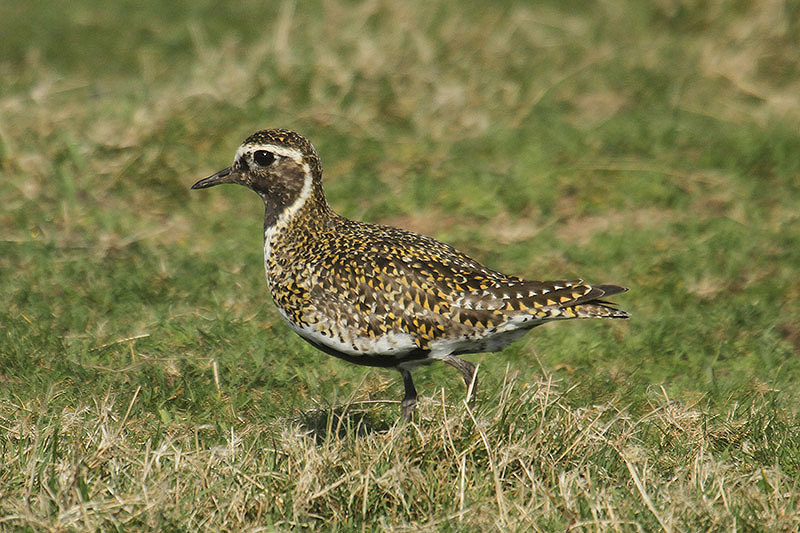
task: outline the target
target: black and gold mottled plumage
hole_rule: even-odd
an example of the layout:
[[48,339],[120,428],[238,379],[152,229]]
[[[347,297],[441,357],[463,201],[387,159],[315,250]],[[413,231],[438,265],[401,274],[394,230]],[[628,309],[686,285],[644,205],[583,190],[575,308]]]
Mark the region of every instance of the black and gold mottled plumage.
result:
[[357,222],[338,215],[329,206],[323,193],[321,161],[310,142],[295,132],[273,129],[257,132],[242,143],[231,166],[193,185],[193,190],[223,183],[239,183],[259,193],[265,204],[265,264],[270,291],[283,318],[303,338],[322,351],[357,364],[397,368],[404,378],[405,396],[401,404],[403,417],[409,418],[417,402],[410,369],[439,359],[459,369],[474,395],[475,385],[474,365],[456,356],[460,354],[499,350],[546,321],[573,318],[625,318],[629,315],[601,299],[628,290],[616,285],[586,285],[580,280],[530,281],[491,270],[448,245],[425,236],[391,227]]

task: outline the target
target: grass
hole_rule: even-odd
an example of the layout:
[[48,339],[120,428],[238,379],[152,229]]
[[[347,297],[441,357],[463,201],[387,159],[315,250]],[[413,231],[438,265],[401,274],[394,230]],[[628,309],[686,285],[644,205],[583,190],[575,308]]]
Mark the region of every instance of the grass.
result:
[[[0,530],[287,530],[790,531],[800,529],[800,307],[800,157],[800,4],[789,1],[630,2],[495,4],[318,1],[219,5],[211,2],[111,4],[85,0],[68,8],[37,2],[1,4],[0,111],[0,383]],[[497,269],[532,278],[573,277],[627,284],[632,291],[617,300],[634,315],[630,322],[567,322],[543,327],[500,354],[477,355],[482,388],[475,409],[465,407],[459,374],[441,364],[415,373],[421,408],[413,426],[397,425],[402,385],[394,373],[351,366],[317,352],[285,328],[266,293],[261,256],[261,206],[250,192],[232,187],[200,193],[187,190],[194,181],[228,164],[240,140],[259,128],[294,128],[312,138],[324,161],[328,199],[344,215],[413,229],[445,240]]]

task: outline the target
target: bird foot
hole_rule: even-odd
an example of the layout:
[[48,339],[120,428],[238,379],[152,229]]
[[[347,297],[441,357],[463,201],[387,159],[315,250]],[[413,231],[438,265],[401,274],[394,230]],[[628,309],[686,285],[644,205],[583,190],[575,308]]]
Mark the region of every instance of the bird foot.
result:
[[401,414],[403,422],[410,422],[417,403],[417,398],[406,398],[401,401]]

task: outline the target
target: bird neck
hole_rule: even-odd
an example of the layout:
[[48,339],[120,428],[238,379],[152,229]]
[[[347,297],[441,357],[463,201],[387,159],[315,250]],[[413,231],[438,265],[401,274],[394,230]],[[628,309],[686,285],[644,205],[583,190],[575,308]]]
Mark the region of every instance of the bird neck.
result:
[[313,232],[316,227],[323,228],[335,214],[328,204],[324,194],[320,180],[314,179],[309,181],[295,198],[291,202],[287,202],[285,198],[264,197],[265,207],[265,217],[264,226],[265,236],[277,232],[282,232],[291,227],[301,227],[308,232]]

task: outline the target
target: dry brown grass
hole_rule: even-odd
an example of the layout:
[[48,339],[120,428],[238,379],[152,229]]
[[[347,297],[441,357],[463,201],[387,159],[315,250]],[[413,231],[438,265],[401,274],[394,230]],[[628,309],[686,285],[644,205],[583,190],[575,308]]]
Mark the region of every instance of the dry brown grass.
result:
[[509,372],[497,397],[484,401],[474,413],[464,405],[447,405],[439,395],[423,400],[417,423],[383,428],[373,423],[369,409],[356,402],[337,411],[308,412],[302,421],[276,420],[268,427],[246,422],[211,438],[215,428],[174,423],[155,441],[152,431],[127,415],[138,399],[123,407],[110,397],[59,410],[47,409],[52,397],[24,405],[4,402],[0,422],[8,440],[2,456],[3,526],[55,531],[63,530],[197,528],[218,531],[305,527],[322,528],[335,523],[344,529],[376,515],[383,517],[372,525],[395,531],[448,528],[471,530],[513,530],[624,531],[632,529],[682,531],[702,525],[706,530],[761,529],[786,532],[800,527],[795,500],[797,481],[777,468],[750,469],[738,459],[752,452],[753,444],[742,437],[742,428],[755,413],[733,413],[726,420],[711,416],[698,407],[669,399],[663,390],[654,390],[645,412],[633,413],[618,402],[575,408],[558,382],[551,380],[522,384]]

